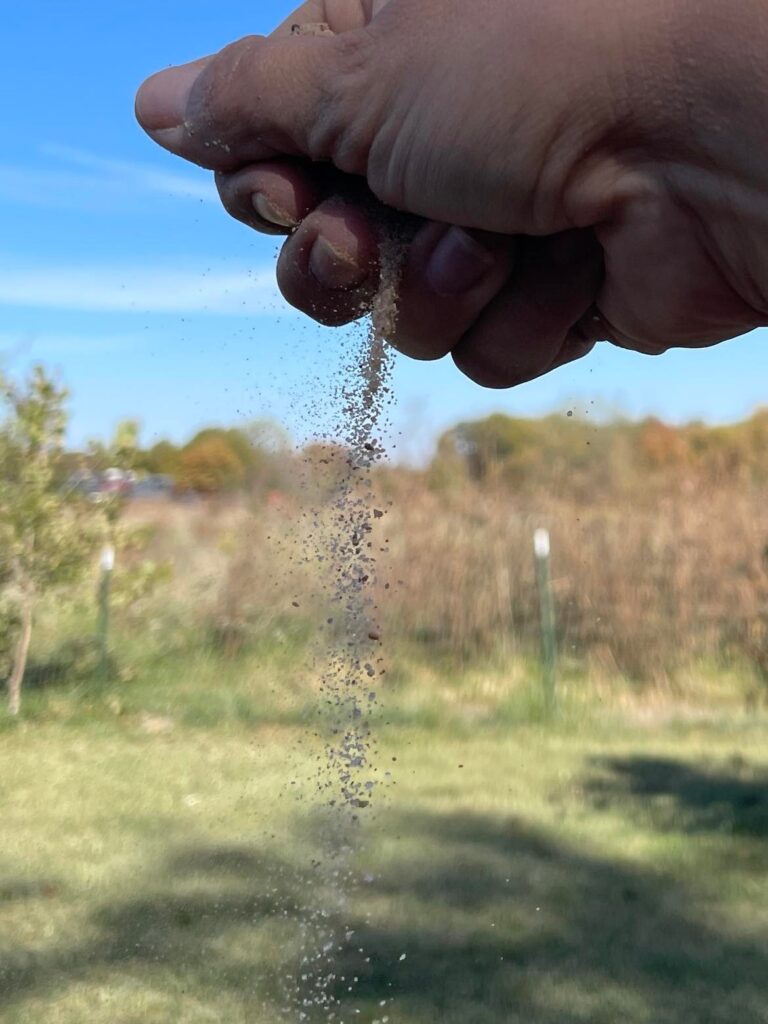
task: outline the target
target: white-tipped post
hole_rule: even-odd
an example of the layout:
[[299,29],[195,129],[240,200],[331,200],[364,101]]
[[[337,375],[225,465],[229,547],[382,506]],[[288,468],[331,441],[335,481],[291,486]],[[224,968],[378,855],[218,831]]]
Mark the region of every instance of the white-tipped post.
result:
[[106,677],[109,670],[109,640],[111,579],[115,564],[115,547],[111,544],[106,544],[102,550],[100,558],[100,567],[101,571],[98,594],[99,613],[98,630],[101,670],[102,675]]
[[542,528],[535,530],[534,537],[534,550],[537,558],[542,559],[549,558],[551,546],[549,530]]
[[115,564],[115,550],[112,544],[107,544],[102,550],[100,560],[100,564],[102,572],[112,572]]

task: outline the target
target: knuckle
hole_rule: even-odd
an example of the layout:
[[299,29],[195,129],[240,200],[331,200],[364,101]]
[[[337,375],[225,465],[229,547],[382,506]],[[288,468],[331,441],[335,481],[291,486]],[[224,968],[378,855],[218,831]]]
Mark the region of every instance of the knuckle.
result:
[[521,376],[508,366],[500,366],[479,353],[470,351],[466,353],[460,350],[453,353],[454,362],[461,373],[480,386],[488,388],[500,389],[510,387],[521,380]]
[[320,92],[317,118],[309,130],[308,146],[311,156],[317,159],[330,159],[341,170],[349,174],[365,175],[375,124],[374,89],[375,47],[371,32],[366,27],[338,35],[326,45],[334,47],[332,59],[324,62],[318,85]]
[[488,352],[482,344],[463,343],[453,353],[453,359],[458,369],[475,383],[483,387],[493,389],[507,389],[535,379],[547,371],[549,361],[542,363],[541,359],[530,360],[513,356],[512,349],[513,339],[510,338],[509,348],[503,352],[494,348]]
[[240,84],[238,72],[244,61],[251,63],[258,48],[263,45],[264,40],[256,36],[247,36],[226,46],[211,59],[198,78],[193,87],[188,106],[186,121],[187,128],[192,132],[211,125],[226,118],[233,108],[233,103],[237,98]]
[[242,174],[217,173],[215,177],[216,185],[221,203],[225,211],[236,220],[261,233],[272,236],[281,236],[285,234],[285,229],[262,218],[257,211],[253,204],[253,194],[254,190],[247,177]]
[[412,330],[407,327],[402,327],[398,324],[392,334],[385,339],[398,351],[413,360],[424,362],[432,362],[442,359],[450,351],[450,347],[441,339],[436,340],[419,332]]
[[233,182],[233,177],[228,174],[215,174],[215,183],[221,203],[226,211],[231,215],[235,216],[235,211],[238,205],[238,194]]
[[383,125],[377,134],[370,148],[367,170],[368,183],[374,195],[383,203],[397,209],[405,209],[408,204],[409,189],[406,178],[406,168],[411,167],[402,130],[392,132],[393,126],[388,122]]
[[323,21],[327,23],[334,32],[341,33],[368,23],[372,18],[374,0],[323,0],[321,11]]

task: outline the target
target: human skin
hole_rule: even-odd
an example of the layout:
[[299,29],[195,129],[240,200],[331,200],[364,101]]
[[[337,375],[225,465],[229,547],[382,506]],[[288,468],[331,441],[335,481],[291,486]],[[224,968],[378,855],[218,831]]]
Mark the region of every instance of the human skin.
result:
[[[768,323],[768,6],[760,0],[479,0],[308,0],[270,38],[247,37],[209,58],[152,76],[137,94],[137,117],[156,143],[214,172],[226,210],[253,229],[288,233],[278,265],[278,282],[288,301],[323,323],[340,324],[358,317],[376,288],[379,232],[401,212],[411,216],[394,344],[409,355],[428,360],[450,353],[460,369],[483,386],[508,388],[588,353],[597,338],[653,355],[672,347],[702,347]],[[292,25],[329,27],[295,34]]]

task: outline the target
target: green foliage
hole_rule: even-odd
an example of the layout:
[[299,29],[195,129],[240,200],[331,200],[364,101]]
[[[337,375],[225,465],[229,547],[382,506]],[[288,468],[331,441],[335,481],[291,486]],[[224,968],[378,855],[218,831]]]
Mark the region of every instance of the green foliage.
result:
[[174,477],[178,473],[181,453],[178,447],[166,440],[161,440],[149,449],[137,454],[136,468],[144,471],[150,474],[165,475]]
[[[116,571],[110,573],[110,584],[102,594],[102,644],[105,663],[111,660],[107,656],[109,645],[108,626],[110,606],[125,612],[134,611],[163,583],[172,575],[170,565],[142,557],[149,538],[146,526],[127,525],[123,520],[128,498],[128,492],[119,490],[103,496],[98,506],[104,521],[104,539],[117,556]],[[124,472],[134,471],[139,459],[139,427],[135,421],[127,420],[119,423],[110,444],[99,451],[100,468],[112,468]]]
[[13,656],[20,624],[20,619],[17,604],[6,591],[0,591],[0,678],[5,678],[10,674],[13,663]]
[[[100,472],[110,469],[117,469],[123,472],[133,471],[137,460],[139,426],[135,420],[124,420],[119,423],[110,442],[105,446],[97,442],[91,442],[91,456],[90,461],[93,468]],[[114,544],[116,540],[114,529],[124,510],[127,499],[127,493],[119,490],[101,495],[100,507],[107,525],[107,540]]]
[[251,466],[256,454],[248,437],[240,430],[236,428],[227,429],[212,427],[201,430],[192,438],[187,446],[187,450],[193,449],[197,446],[208,442],[215,441],[228,448],[239,460],[246,470]]
[[10,381],[0,380],[0,397],[6,406],[7,417],[0,430],[0,577],[8,585],[24,591],[39,591],[75,580],[94,544],[93,516],[81,498],[56,487],[56,463],[61,454],[66,423],[65,401],[68,395],[37,366],[25,388],[19,388]]
[[[0,395],[7,413],[0,430],[0,583],[4,588],[3,597],[18,611],[20,625],[13,653],[8,684],[11,712],[17,715],[31,636],[34,607],[40,596],[51,589],[75,582],[83,571],[96,539],[93,510],[76,493],[60,488],[57,477],[57,462],[61,457],[67,418],[65,408],[67,392],[53,381],[41,366],[36,366],[24,387],[7,380],[0,380]],[[2,642],[5,649],[15,641],[11,635]]]
[[547,481],[562,474],[566,466],[573,472],[596,460],[598,445],[593,452],[594,428],[585,420],[554,415],[535,420],[514,418],[501,414],[495,414],[483,420],[461,423],[441,437],[439,442],[436,463],[449,464],[459,458],[464,462],[466,474],[474,481],[484,483],[500,482],[516,486],[533,479]]
[[576,496],[639,495],[670,491],[693,485],[718,486],[727,483],[742,485],[762,485],[768,482],[768,409],[760,409],[745,421],[725,426],[712,426],[696,422],[677,427],[652,417],[636,424],[621,418],[591,422],[588,417],[553,415],[537,419],[520,419],[497,413],[482,420],[463,422],[440,436],[428,479],[436,491],[463,480],[488,485],[547,490],[560,494],[565,490]]
[[112,589],[112,600],[115,608],[136,610],[137,606],[153,594],[158,587],[170,581],[173,575],[171,565],[166,562],[159,562],[149,559],[142,559],[126,566],[119,563]]

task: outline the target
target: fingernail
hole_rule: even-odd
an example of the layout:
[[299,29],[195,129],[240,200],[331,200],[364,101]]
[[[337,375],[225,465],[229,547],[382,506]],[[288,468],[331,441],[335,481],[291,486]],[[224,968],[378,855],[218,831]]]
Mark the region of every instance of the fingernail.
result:
[[270,224],[277,227],[289,229],[297,226],[297,221],[286,213],[275,206],[269,198],[263,193],[259,192],[253,194],[252,199],[253,206],[257,214],[264,220]]
[[367,276],[367,271],[354,262],[350,256],[341,252],[330,244],[325,238],[319,237],[315,242],[310,253],[309,268],[312,274],[323,287],[335,290],[350,289],[363,283]]
[[494,261],[491,253],[465,231],[457,227],[451,227],[437,245],[429,260],[426,271],[427,281],[436,293],[447,296],[459,295],[470,290],[492,269]]
[[150,132],[161,132],[181,126],[185,119],[189,98],[193,85],[202,70],[200,62],[195,62],[166,70],[152,76],[141,86],[136,98],[136,115],[143,128]]

